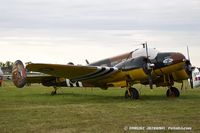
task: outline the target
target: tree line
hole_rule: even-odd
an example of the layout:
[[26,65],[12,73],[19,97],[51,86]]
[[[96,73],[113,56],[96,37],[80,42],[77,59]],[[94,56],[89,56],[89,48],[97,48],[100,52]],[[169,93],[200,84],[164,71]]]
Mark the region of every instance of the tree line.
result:
[[12,67],[12,66],[14,63],[10,61],[5,61],[7,62],[0,62],[0,67],[3,67],[1,68],[6,67]]
[[0,67],[4,74],[11,74],[12,72],[12,67],[14,63],[10,61],[5,61],[7,62],[0,62]]

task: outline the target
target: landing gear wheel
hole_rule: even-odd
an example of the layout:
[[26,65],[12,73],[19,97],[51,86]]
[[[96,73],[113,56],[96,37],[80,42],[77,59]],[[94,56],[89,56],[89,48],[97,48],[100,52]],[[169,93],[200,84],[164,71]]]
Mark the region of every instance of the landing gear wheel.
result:
[[131,94],[130,98],[133,99],[139,99],[139,91],[138,93],[137,89],[133,88],[130,88],[129,90]]
[[126,100],[128,98],[134,99],[132,100],[139,99],[139,91],[138,93],[137,89],[133,88],[129,88],[130,96],[127,89],[125,92],[125,96]]
[[178,89],[174,87],[172,87],[168,89],[166,93],[167,97],[179,97],[180,95],[180,93]]

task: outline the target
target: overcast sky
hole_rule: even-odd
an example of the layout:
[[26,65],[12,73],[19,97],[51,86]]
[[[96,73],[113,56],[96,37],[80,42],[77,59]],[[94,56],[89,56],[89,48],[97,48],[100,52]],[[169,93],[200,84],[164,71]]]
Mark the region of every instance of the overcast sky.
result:
[[131,51],[137,48],[141,47],[140,43],[147,42],[150,47],[154,47],[161,51],[172,51],[183,52],[186,56],[186,46],[188,45],[190,49],[191,59],[194,65],[200,66],[199,56],[200,48],[200,0],[0,0],[0,46],[1,50],[0,61],[14,61],[19,58],[25,62],[30,61],[34,62],[57,63],[64,63],[73,62],[76,64],[85,64],[85,59],[87,59],[91,62],[100,59]]

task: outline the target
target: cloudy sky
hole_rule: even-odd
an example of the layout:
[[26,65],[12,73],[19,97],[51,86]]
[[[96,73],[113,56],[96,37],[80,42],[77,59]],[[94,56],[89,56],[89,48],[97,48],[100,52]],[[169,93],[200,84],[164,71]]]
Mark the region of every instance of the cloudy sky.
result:
[[186,46],[188,45],[190,49],[191,59],[194,65],[200,66],[199,56],[200,48],[200,0],[115,0],[0,0],[0,48],[1,50],[0,61],[14,61],[19,58],[25,62],[30,61],[34,62],[57,63],[64,63],[73,62],[76,64],[85,64],[85,59],[87,59],[91,62],[96,60],[131,51],[137,48],[141,47],[141,43],[147,42],[150,47],[154,47],[161,51],[176,51],[184,53],[186,56]]

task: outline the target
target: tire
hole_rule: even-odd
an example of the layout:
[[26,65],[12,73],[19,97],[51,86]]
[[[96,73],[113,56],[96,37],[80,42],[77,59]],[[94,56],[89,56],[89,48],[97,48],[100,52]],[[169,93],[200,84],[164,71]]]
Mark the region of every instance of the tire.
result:
[[130,98],[134,100],[139,99],[139,91],[138,93],[137,89],[133,88],[130,88],[129,90],[131,94]]
[[178,89],[174,87],[171,87],[171,91],[173,92],[175,97],[179,97],[180,95],[180,93]]
[[168,97],[172,97],[171,90],[169,88],[166,93],[167,98]]
[[179,97],[180,95],[180,93],[178,89],[174,87],[171,87],[171,88],[167,90],[166,95],[168,97]]

